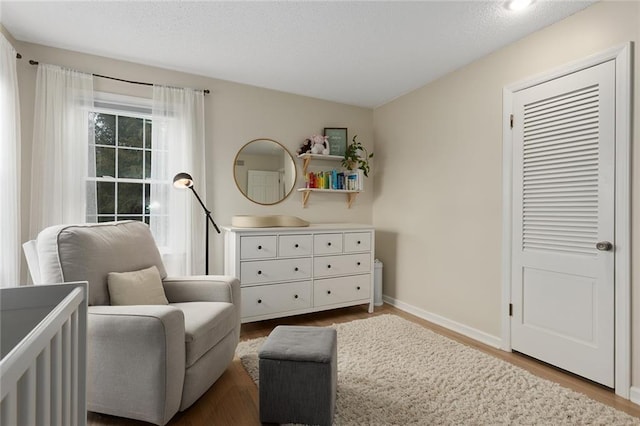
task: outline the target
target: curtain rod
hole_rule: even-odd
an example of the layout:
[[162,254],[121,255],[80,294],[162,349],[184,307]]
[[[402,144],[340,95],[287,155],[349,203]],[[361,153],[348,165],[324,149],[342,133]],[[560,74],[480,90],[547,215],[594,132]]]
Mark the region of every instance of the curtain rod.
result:
[[[95,77],[98,77],[108,79],[124,82],[128,83],[149,86],[153,86],[154,84],[153,83],[143,82],[136,81],[123,79],[114,77],[97,74],[91,74]],[[38,65],[39,61],[29,60],[29,64],[34,65]],[[205,94],[209,94],[211,90],[207,89],[203,89],[203,93]]]

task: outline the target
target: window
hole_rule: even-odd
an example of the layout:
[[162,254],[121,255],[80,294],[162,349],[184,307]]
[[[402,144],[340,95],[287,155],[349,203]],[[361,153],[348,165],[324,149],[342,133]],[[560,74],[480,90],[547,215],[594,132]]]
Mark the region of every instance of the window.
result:
[[89,120],[94,129],[94,138],[88,142],[95,150],[95,177],[88,179],[96,181],[97,215],[87,214],[87,222],[101,222],[121,220],[139,220],[149,224],[152,212],[150,208],[151,165],[152,153],[152,124],[150,107],[132,107],[130,100],[119,103],[113,101],[107,102],[96,100],[94,110],[90,115]]

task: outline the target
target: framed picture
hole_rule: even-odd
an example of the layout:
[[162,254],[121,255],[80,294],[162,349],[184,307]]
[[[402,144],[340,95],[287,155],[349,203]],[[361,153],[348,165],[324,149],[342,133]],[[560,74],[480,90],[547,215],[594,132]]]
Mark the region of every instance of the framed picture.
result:
[[328,137],[329,151],[329,155],[335,155],[342,156],[345,154],[348,140],[347,135],[347,128],[324,128],[324,136]]

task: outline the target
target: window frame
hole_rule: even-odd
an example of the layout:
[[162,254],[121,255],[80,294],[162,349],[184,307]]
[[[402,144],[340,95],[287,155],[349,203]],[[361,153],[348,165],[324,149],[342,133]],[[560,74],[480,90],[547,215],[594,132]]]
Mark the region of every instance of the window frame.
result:
[[[95,215],[85,212],[87,222],[97,222],[127,220],[137,220],[150,224],[151,216],[160,217],[167,215],[154,214],[153,203],[150,199],[151,185],[158,184],[162,185],[169,184],[169,180],[155,180],[150,177],[150,169],[146,170],[147,152],[150,160],[154,152],[162,152],[162,150],[153,149],[152,137],[147,149],[146,142],[147,122],[150,122],[153,132],[152,107],[152,100],[148,99],[101,92],[96,92],[94,96],[94,104],[89,113],[112,115],[116,117],[115,126],[114,145],[97,144],[93,133],[93,140],[87,141],[91,150],[95,151],[99,148],[105,148],[114,149],[114,176],[97,176],[97,170],[93,170],[95,176],[88,176],[87,182],[95,182],[97,191],[98,184],[102,182],[114,184],[114,206],[112,213],[100,213],[97,204]],[[142,147],[136,147],[118,146],[118,117],[127,117],[142,119]],[[118,188],[120,184],[137,184],[142,186],[141,200],[142,206],[142,213],[118,213]],[[142,178],[132,178],[118,177],[119,154],[125,150],[142,152]],[[94,164],[97,168],[96,159],[94,155]]]

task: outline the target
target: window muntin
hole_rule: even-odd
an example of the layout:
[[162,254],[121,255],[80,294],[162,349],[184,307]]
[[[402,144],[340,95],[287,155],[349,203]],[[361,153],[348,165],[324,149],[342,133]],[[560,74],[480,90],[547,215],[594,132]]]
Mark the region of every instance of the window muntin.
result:
[[96,107],[90,115],[95,134],[93,141],[88,142],[95,150],[95,176],[88,179],[96,182],[97,215],[87,215],[87,222],[102,222],[120,220],[139,220],[149,224],[153,211],[150,200],[151,173],[152,143],[152,135],[153,127],[150,115],[136,112],[120,111],[113,109]]

